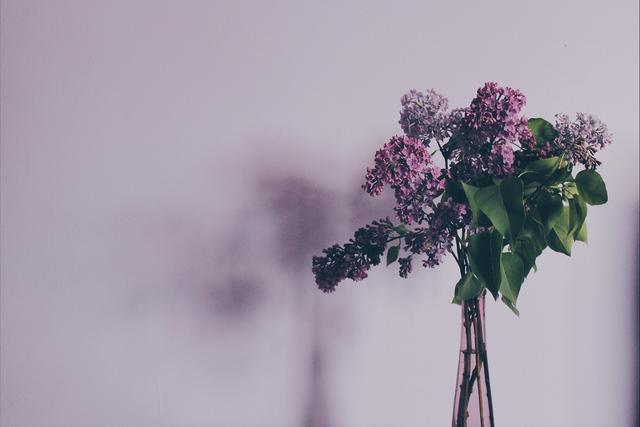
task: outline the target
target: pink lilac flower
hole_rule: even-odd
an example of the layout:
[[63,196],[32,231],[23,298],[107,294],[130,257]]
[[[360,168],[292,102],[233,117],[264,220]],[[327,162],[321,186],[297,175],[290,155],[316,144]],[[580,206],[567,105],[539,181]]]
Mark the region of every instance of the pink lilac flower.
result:
[[553,141],[552,148],[555,152],[562,153],[575,164],[582,163],[587,169],[595,169],[600,163],[595,157],[595,153],[607,145],[611,143],[612,139],[606,125],[595,116],[583,113],[577,113],[575,121],[571,122],[569,116],[562,114],[556,115],[556,129],[559,133],[558,137]]
[[446,112],[448,105],[448,99],[431,89],[424,93],[414,90],[412,90],[401,98],[402,109],[400,113],[400,125],[407,136],[423,140],[427,145],[431,139],[436,139],[442,141],[446,135],[447,122],[448,116]]
[[425,146],[417,139],[410,137],[395,136],[384,147],[376,152],[374,169],[368,168],[365,183],[363,187],[370,195],[375,196],[381,193],[385,184],[389,185],[394,191],[397,204],[395,210],[398,217],[404,224],[419,223],[425,218],[425,209],[433,205],[433,200],[441,194],[444,189],[445,182],[441,170],[433,165],[431,156]]

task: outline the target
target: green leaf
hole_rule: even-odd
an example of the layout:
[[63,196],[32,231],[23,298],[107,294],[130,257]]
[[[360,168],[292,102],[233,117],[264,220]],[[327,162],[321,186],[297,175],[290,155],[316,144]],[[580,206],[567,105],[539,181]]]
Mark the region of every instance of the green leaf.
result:
[[512,247],[512,251],[520,256],[524,263],[524,273],[525,277],[529,274],[530,270],[536,268],[535,260],[542,253],[547,246],[547,233],[543,225],[537,222],[534,216],[531,215],[526,218],[523,229],[515,243]]
[[524,174],[531,173],[541,177],[549,177],[554,174],[560,165],[560,157],[551,157],[545,159],[537,160],[530,163],[526,166]]
[[512,248],[513,252],[517,254],[522,259],[523,263],[523,273],[526,278],[532,268],[535,268],[535,262],[537,257],[542,252],[537,250],[536,244],[534,239],[530,237],[524,237],[520,236]]
[[475,195],[475,201],[479,209],[489,218],[496,229],[511,241],[514,241],[521,229],[524,221],[523,190],[523,184],[521,180],[515,177],[511,177],[503,180],[499,186],[495,185],[490,186],[479,189]]
[[476,234],[469,237],[468,250],[469,260],[472,272],[480,279],[496,299],[501,281],[501,264],[502,244],[503,236],[498,231],[494,230],[493,232]]
[[511,253],[502,253],[502,281],[500,287],[500,293],[510,301],[515,306],[521,286],[524,280],[524,267],[522,259],[518,255]]
[[565,165],[559,164],[558,169],[554,172],[547,178],[544,180],[544,184],[548,186],[563,183],[568,180],[571,176],[572,165],[565,162]]
[[542,253],[547,246],[546,233],[542,224],[536,220],[537,215],[535,211],[532,215],[528,216],[525,222],[522,235],[529,238],[534,242],[536,250],[538,255]]
[[400,246],[393,246],[389,248],[387,252],[386,263],[387,266],[393,263],[398,259],[400,248]]
[[571,256],[571,252],[573,241],[573,235],[566,235],[562,236],[557,233],[556,229],[550,231],[548,238],[549,247],[553,250],[560,253],[566,254],[567,256]]
[[461,304],[464,300],[476,297],[481,294],[484,289],[482,282],[475,277],[470,271],[469,273],[457,283],[455,289],[455,294],[452,303],[457,304]]
[[505,305],[509,308],[518,316],[520,315],[519,311],[514,304],[510,301],[503,295],[501,298],[501,299]]
[[523,188],[523,184],[521,180],[515,177],[511,177],[501,181],[500,188],[504,204],[509,218],[510,226],[510,238],[515,239],[522,228],[524,221]]
[[558,135],[558,132],[551,123],[541,118],[531,118],[528,122],[528,126],[531,131],[536,139],[537,144],[553,141]]
[[462,186],[472,213],[472,221],[473,221],[472,225],[476,226],[478,222],[478,216],[480,212],[477,204],[475,200],[476,193],[478,192],[479,188],[462,182]]
[[571,209],[569,205],[563,205],[562,213],[553,228],[549,233],[547,237],[549,247],[553,250],[570,256],[573,243],[573,234],[571,231]]
[[565,198],[570,199],[580,195],[578,188],[574,181],[569,181],[567,182],[563,182],[563,188],[562,193]]
[[499,187],[495,185],[491,185],[478,190],[475,196],[475,201],[478,207],[491,221],[497,230],[504,235],[508,234],[510,230],[509,220]]
[[570,233],[571,221],[571,213],[570,215],[571,210],[569,205],[563,204],[562,211],[560,215],[555,223],[553,228],[559,235],[564,236]]
[[606,203],[608,200],[608,196],[605,184],[601,176],[594,170],[583,170],[577,174],[575,181],[582,196],[585,202],[591,205],[600,205]]
[[550,231],[561,217],[563,208],[563,203],[561,197],[556,194],[552,194],[543,190],[538,199],[538,211],[545,227],[546,232]]
[[[492,227],[493,225],[489,218],[481,211],[480,211],[478,215],[478,218],[477,225],[481,227]],[[474,225],[476,224],[471,224]]]
[[583,222],[581,228],[576,231],[574,235],[574,239],[577,241],[581,241],[585,243],[588,243],[588,237],[587,226],[586,222]]
[[394,230],[401,236],[403,236],[407,234],[408,230],[404,224],[400,224],[399,226],[394,227]]
[[575,235],[580,228],[583,224],[586,218],[587,214],[587,205],[579,195],[577,195],[569,200],[570,221],[569,228],[569,233]]

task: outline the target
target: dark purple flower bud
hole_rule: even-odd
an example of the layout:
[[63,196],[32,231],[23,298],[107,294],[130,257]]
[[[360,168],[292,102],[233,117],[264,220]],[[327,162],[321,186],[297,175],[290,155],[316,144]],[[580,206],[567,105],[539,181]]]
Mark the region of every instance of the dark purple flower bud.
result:
[[399,258],[399,273],[400,277],[405,278],[409,277],[408,276],[412,271],[412,256],[407,256],[409,257],[405,257]]

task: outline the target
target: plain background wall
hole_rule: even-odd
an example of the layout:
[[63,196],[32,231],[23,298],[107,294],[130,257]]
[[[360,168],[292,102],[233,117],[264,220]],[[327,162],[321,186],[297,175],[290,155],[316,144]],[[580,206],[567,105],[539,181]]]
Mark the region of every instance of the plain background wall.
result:
[[399,97],[408,90],[433,88],[449,96],[451,106],[465,106],[485,80],[519,88],[528,96],[527,115],[553,118],[554,113],[592,112],[608,123],[616,142],[600,155],[611,202],[589,210],[589,246],[577,244],[572,258],[546,253],[522,290],[519,319],[501,304],[488,302],[488,345],[498,426],[629,426],[634,423],[638,369],[638,1],[442,2],[283,2],[3,0],[1,6],[1,266],[0,424],[4,427],[130,426],[207,427],[283,427],[319,424],[329,427],[443,426],[450,423],[459,341],[459,308],[450,304],[456,272],[451,260],[436,270],[420,269],[405,282],[391,269],[378,268],[357,287],[347,282],[329,297],[314,289],[309,257],[335,241],[344,241],[354,227],[391,212],[387,200],[369,200],[358,188],[376,149],[398,131]]

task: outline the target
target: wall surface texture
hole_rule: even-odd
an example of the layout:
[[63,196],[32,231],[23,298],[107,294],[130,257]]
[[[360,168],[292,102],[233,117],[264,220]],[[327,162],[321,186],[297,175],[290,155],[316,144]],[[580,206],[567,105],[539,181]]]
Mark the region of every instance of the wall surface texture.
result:
[[459,336],[459,307],[450,304],[457,270],[451,260],[436,270],[419,269],[409,280],[397,279],[395,269],[377,268],[364,283],[344,283],[334,295],[324,295],[314,288],[309,259],[324,247],[347,238],[352,228],[392,213],[390,198],[371,199],[360,190],[364,171],[387,138],[398,132],[399,97],[410,89],[433,88],[449,96],[451,106],[466,106],[485,80],[519,88],[529,97],[525,115],[552,118],[555,113],[592,112],[608,123],[616,141],[600,155],[611,202],[589,210],[589,246],[577,245],[572,257],[546,253],[522,289],[519,319],[500,303],[487,302],[488,343],[497,426],[617,427],[634,425],[638,377],[638,2],[633,0],[551,2],[317,1],[1,0],[1,124],[0,425],[7,427],[390,427],[446,426],[451,420]]

